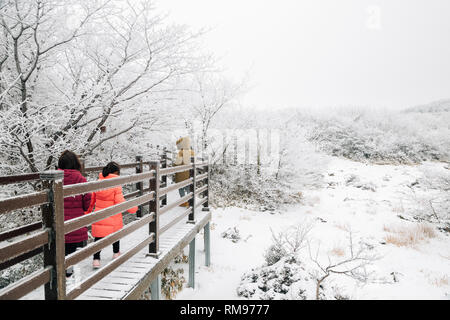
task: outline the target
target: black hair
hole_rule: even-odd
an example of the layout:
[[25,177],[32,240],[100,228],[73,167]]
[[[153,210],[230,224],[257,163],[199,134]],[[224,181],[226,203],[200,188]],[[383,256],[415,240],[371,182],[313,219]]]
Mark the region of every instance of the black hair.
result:
[[78,156],[73,152],[68,150],[65,150],[60,156],[58,162],[58,168],[61,169],[72,169],[76,170],[81,171],[81,163]]
[[118,172],[120,176],[120,165],[115,162],[110,162],[102,169],[102,173],[103,177],[107,177],[110,174],[116,172]]

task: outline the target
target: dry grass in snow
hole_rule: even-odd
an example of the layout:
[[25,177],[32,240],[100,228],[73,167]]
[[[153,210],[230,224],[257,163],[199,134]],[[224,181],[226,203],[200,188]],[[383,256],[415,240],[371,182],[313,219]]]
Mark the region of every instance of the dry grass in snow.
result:
[[420,223],[410,226],[384,226],[383,230],[388,233],[384,238],[386,242],[400,247],[413,247],[423,241],[436,237],[436,233],[432,226],[425,223]]

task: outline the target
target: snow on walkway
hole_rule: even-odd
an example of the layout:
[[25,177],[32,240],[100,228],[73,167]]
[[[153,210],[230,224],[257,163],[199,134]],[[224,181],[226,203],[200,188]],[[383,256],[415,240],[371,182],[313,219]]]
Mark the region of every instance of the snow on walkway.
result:
[[[385,240],[391,230],[407,230],[418,223],[399,219],[399,215],[406,216],[411,208],[418,205],[408,201],[409,184],[413,183],[426,169],[446,170],[443,163],[427,163],[416,166],[369,165],[332,157],[325,174],[328,187],[321,190],[300,190],[304,195],[304,204],[296,206],[279,213],[256,212],[237,208],[213,209],[211,240],[211,267],[204,267],[203,240],[197,236],[196,289],[184,288],[175,299],[239,299],[236,290],[244,273],[264,264],[263,254],[271,243],[271,229],[275,232],[306,222],[313,223],[310,239],[314,244],[320,241],[322,255],[338,258],[336,252],[348,250],[348,230],[352,230],[355,240],[361,240],[381,258],[373,262],[372,270],[381,281],[360,286],[353,280],[341,276],[328,280],[339,286],[353,299],[450,299],[450,235],[434,228],[434,236],[420,241],[416,245],[398,246]],[[221,237],[222,232],[232,227],[237,227],[242,239],[236,243]],[[185,266],[177,263],[176,267]],[[305,254],[305,259],[310,256]]]

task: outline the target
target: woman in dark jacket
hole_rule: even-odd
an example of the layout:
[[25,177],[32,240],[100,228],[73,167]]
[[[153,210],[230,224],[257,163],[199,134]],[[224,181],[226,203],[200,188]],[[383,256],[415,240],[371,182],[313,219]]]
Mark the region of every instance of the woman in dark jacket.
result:
[[[88,182],[81,174],[81,164],[77,155],[70,151],[66,150],[61,155],[58,161],[58,169],[64,171],[63,185],[68,185]],[[84,215],[84,212],[88,210],[91,200],[91,193],[79,195],[72,197],[68,197],[64,198],[64,220],[70,220]],[[78,247],[83,247],[88,238],[87,227],[81,228],[65,235],[65,256],[75,252]],[[72,274],[72,270],[67,270],[65,275],[69,278]]]

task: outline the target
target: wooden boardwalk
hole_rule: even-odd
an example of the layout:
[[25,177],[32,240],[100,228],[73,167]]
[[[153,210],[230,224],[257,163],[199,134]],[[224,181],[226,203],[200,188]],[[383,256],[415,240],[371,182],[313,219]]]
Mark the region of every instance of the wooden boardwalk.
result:
[[196,223],[193,224],[182,221],[172,228],[160,238],[160,246],[161,254],[158,260],[147,255],[148,250],[144,249],[135,255],[114,271],[93,286],[77,298],[81,300],[110,300],[139,299],[142,292],[150,287],[150,284],[157,280],[158,276],[169,263],[188,245],[193,241],[200,230],[206,227],[212,217],[210,211],[203,211],[196,214]]

